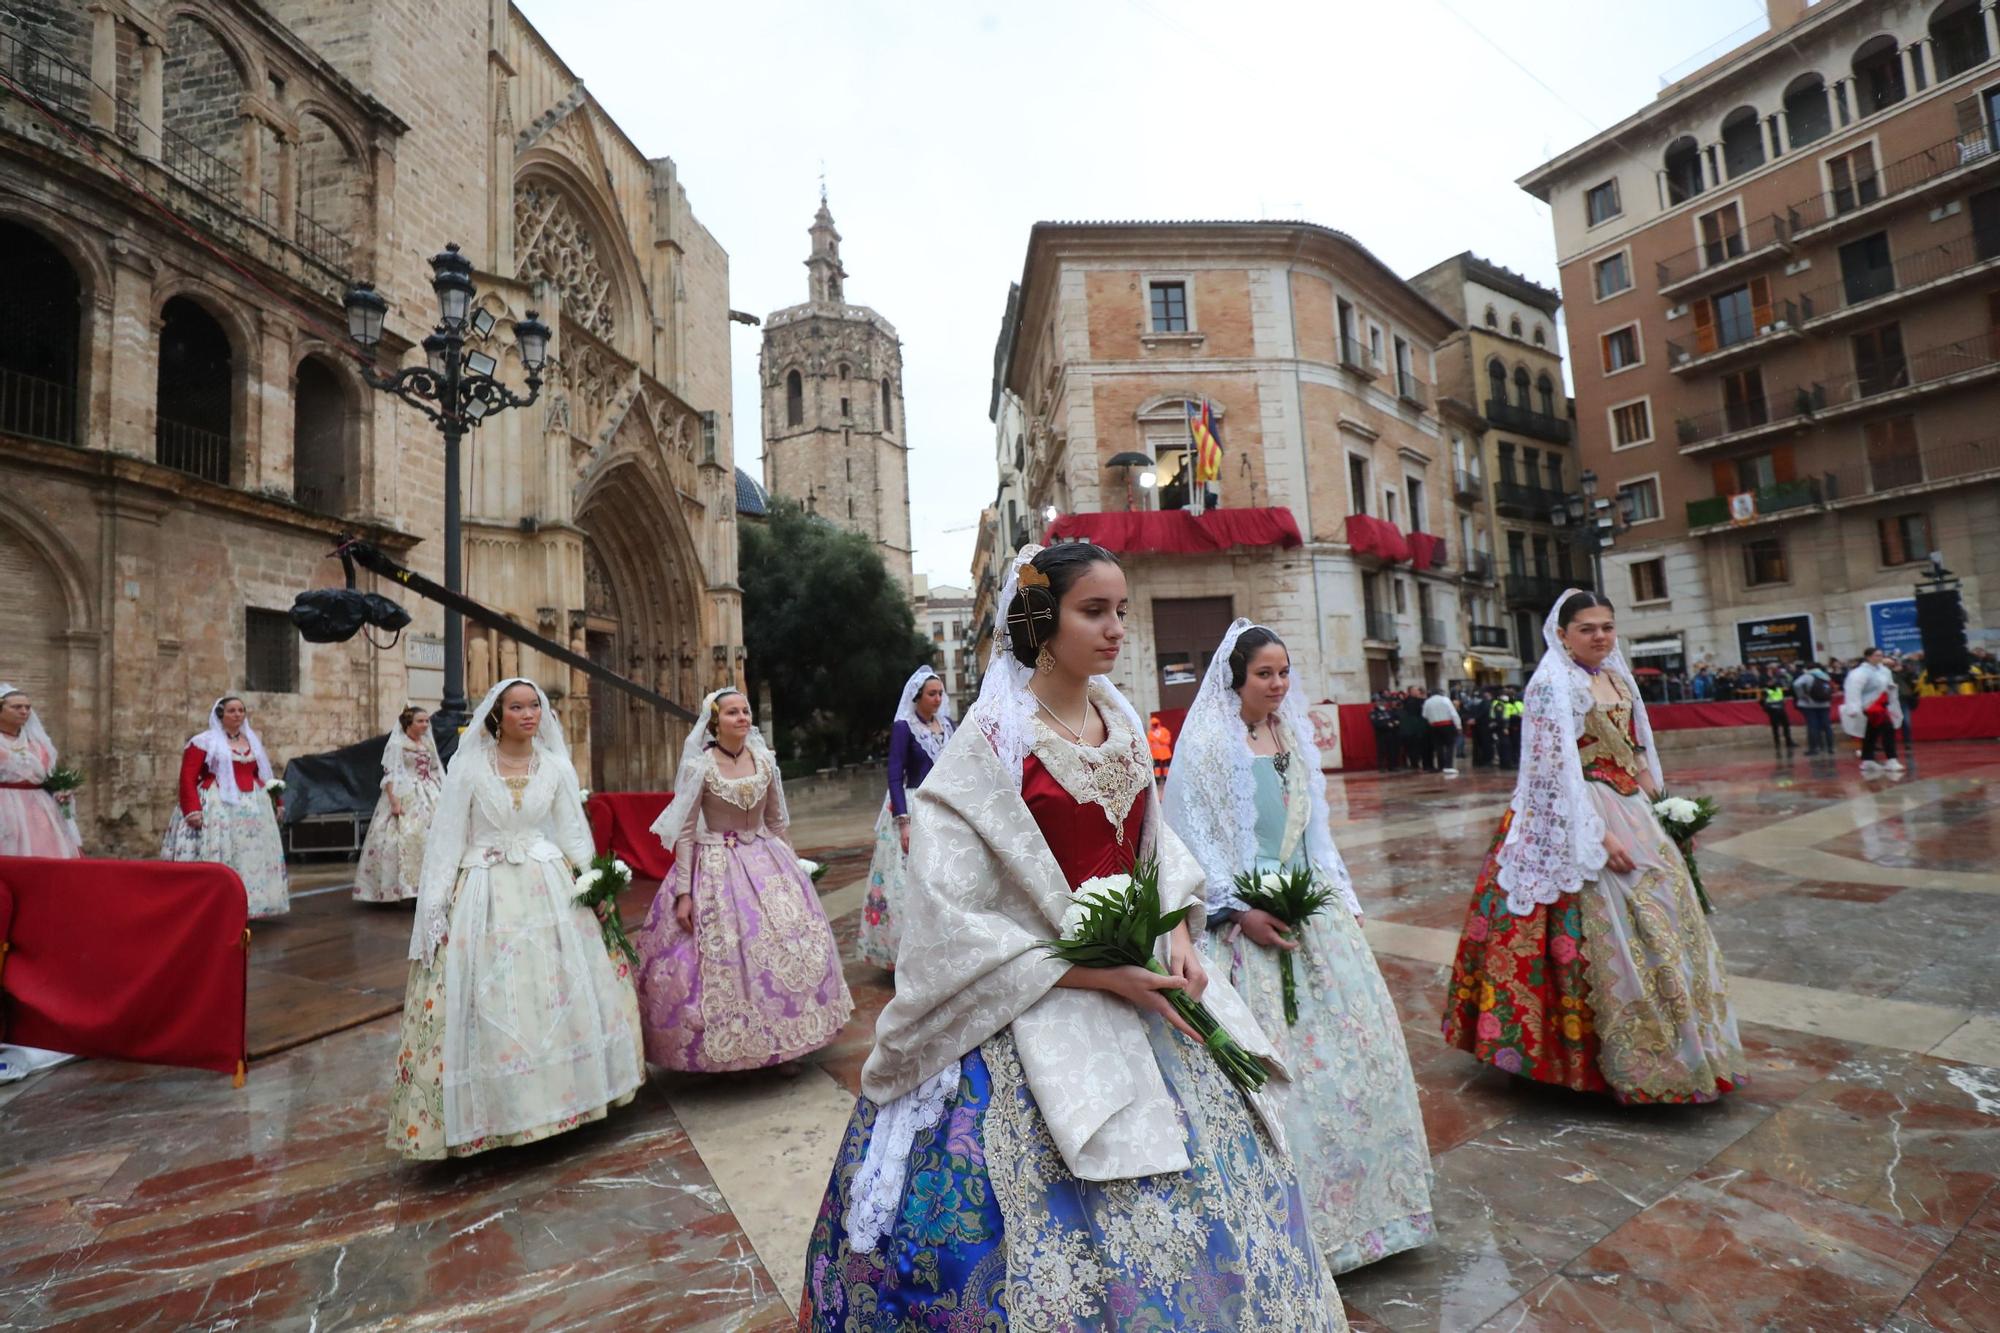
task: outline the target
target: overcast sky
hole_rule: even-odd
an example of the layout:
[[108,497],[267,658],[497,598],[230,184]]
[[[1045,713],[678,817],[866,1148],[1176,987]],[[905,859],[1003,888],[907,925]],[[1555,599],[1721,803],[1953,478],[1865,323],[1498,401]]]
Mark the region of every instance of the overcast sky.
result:
[[[1303,219],[1348,231],[1405,277],[1466,248],[1556,286],[1548,211],[1511,182],[1529,169],[1636,110],[1658,92],[1661,74],[1726,39],[1744,40],[1762,24],[1762,0],[1066,0],[908,0],[748,0],[724,5],[651,0],[515,0],[643,152],[674,157],[696,213],[730,254],[732,306],[760,315],[805,299],[807,235],[823,163],[848,273],[847,297],[890,319],[903,340],[916,568],[936,582],[967,583],[975,519],[996,485],[989,393],[993,349],[1009,283],[1019,278],[1029,226],[1044,219]],[[737,461],[760,478],[758,330],[737,326],[733,335]]]

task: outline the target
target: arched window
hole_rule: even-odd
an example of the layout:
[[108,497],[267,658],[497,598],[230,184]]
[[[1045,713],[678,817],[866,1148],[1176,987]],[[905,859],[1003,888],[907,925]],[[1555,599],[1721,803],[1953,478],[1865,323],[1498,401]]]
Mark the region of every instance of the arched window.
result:
[[1977,0],[1947,0],[1934,10],[1929,20],[1928,28],[1933,44],[1937,77],[1941,80],[1952,78],[1988,60],[1991,54],[1986,25]]
[[1789,144],[1794,150],[1826,137],[1831,131],[1831,119],[1826,87],[1823,79],[1818,73],[1807,73],[1793,80],[1784,91],[1783,104]]
[[1682,136],[1671,144],[1665,152],[1663,164],[1669,206],[1676,205],[1701,194],[1706,189],[1700,151],[1696,140],[1691,136]]
[[26,227],[0,221],[0,253],[9,257],[0,267],[0,325],[9,331],[0,341],[0,432],[65,443],[77,443],[76,416],[81,299],[80,283],[66,256],[42,235]]
[[1489,391],[1489,398],[1492,402],[1503,405],[1507,402],[1507,374],[1505,366],[1499,359],[1495,358],[1488,363]]
[[320,357],[309,356],[299,364],[294,387],[293,495],[300,505],[316,512],[336,515],[345,513],[348,505],[351,417],[347,398],[336,370]]
[[233,361],[230,342],[222,326],[193,299],[176,296],[163,306],[158,346],[158,382],[156,402],[156,458],[161,464],[227,485],[231,477]]
[[1490,304],[1485,308],[1484,317],[1484,322],[1487,327],[1497,329],[1499,325],[1498,317],[1496,308]]
[[882,429],[886,432],[894,429],[893,417],[892,390],[891,381],[886,377],[881,381]]
[[1545,373],[1537,378],[1536,387],[1540,413],[1553,418],[1558,415],[1555,404],[1554,386],[1551,377]]
[[851,368],[849,363],[843,362],[838,364],[838,377],[842,380],[848,380],[851,376]]
[[1516,339],[1523,337],[1523,324],[1519,317],[1516,315],[1509,318],[1509,334]]
[[1532,339],[1536,347],[1545,347],[1547,343],[1547,337],[1545,328],[1538,324],[1533,328]]
[[1762,165],[1765,160],[1765,149],[1762,132],[1762,122],[1756,108],[1745,105],[1732,110],[1722,121],[1723,156],[1726,172],[1732,178]]
[[1862,115],[1872,114],[1904,100],[1907,94],[1902,56],[1895,37],[1881,33],[1856,49],[1852,64],[1856,90],[1857,108]]
[[803,424],[803,382],[801,373],[797,370],[793,370],[788,373],[786,381],[786,421],[788,426],[798,426]]
[[1514,372],[1515,404],[1525,411],[1531,407],[1530,384],[1530,376],[1525,367],[1517,366]]

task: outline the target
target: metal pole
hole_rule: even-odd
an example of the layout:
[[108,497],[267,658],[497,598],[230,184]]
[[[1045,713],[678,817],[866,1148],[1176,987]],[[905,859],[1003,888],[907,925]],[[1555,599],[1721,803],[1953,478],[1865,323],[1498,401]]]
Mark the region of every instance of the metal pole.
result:
[[[449,592],[463,596],[461,509],[461,444],[466,428],[459,395],[461,337],[453,333],[447,337],[439,427],[444,439],[444,583]],[[444,682],[439,717],[433,724],[453,735],[468,721],[468,702],[465,692],[465,660],[463,618],[457,610],[446,608],[444,624]]]

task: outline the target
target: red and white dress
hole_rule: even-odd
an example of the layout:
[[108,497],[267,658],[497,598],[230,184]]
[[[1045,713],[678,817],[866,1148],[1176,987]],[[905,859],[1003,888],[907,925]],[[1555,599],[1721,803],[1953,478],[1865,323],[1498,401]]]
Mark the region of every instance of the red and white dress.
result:
[[[251,918],[278,916],[289,912],[288,878],[274,800],[265,790],[255,752],[231,750],[230,759],[236,799],[229,801],[219,787],[204,747],[191,743],[184,752],[179,777],[177,807],[162,843],[161,858],[168,861],[221,863],[236,871],[245,886]],[[190,825],[186,816],[200,813],[200,827]]]
[[19,738],[0,735],[0,856],[71,858],[80,855],[78,830],[55,797],[41,787],[56,765],[54,749],[24,732]]

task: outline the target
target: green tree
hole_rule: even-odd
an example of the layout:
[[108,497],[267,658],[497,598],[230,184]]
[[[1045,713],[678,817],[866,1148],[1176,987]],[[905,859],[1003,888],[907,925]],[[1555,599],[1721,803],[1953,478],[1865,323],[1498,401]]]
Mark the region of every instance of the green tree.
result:
[[743,589],[747,671],[753,692],[768,684],[776,717],[779,755],[818,765],[860,759],[877,747],[890,722],[894,695],[914,667],[931,659],[931,645],[917,633],[907,593],[893,580],[871,540],[808,513],[795,501],[773,499],[767,520],[740,524],[739,580]]

